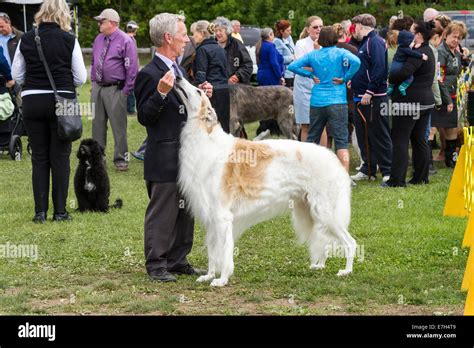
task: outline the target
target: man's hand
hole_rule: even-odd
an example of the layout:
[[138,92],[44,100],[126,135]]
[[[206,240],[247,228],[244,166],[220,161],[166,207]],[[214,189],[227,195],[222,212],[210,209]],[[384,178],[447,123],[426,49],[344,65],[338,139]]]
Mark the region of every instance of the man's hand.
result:
[[447,106],[447,110],[450,114],[452,112],[454,108],[454,104],[450,104]]
[[361,103],[363,105],[369,105],[371,101],[372,97],[372,95],[368,93],[365,93],[362,98]]
[[205,81],[205,82],[199,85],[198,88],[204,91],[207,97],[210,98],[212,97],[213,91],[213,87],[209,82]]
[[175,78],[174,74],[170,70],[161,78],[157,86],[157,90],[160,94],[164,94],[167,95],[172,89],[174,85]]
[[230,85],[231,84],[235,84],[239,83],[239,79],[235,74],[231,76],[228,81]]
[[423,53],[422,55],[422,59],[425,61],[429,60],[428,59],[428,56],[427,55]]
[[340,85],[338,84],[343,84],[344,82],[343,78],[333,78],[333,84]]
[[280,85],[285,86],[286,85],[285,78],[282,77],[280,80]]
[[11,81],[7,81],[6,86],[8,88],[12,88],[15,84],[15,80],[9,80]]

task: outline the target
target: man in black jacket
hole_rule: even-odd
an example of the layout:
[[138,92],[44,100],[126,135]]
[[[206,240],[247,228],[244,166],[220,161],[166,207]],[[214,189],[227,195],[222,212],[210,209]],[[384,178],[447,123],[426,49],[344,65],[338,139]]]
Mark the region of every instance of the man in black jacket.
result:
[[[167,13],[163,13],[154,17],[150,22],[150,34],[152,41],[157,48],[153,60],[141,70],[136,79],[135,86],[139,122],[146,127],[148,138],[144,161],[144,175],[150,200],[145,217],[145,255],[147,272],[152,280],[163,281],[176,281],[174,274],[198,275],[206,272],[191,266],[186,257],[191,250],[193,241],[194,221],[187,211],[186,206],[177,186],[179,143],[181,128],[187,117],[184,106],[173,89],[175,78],[185,74],[176,62],[176,58],[183,54],[184,48],[189,39],[183,17]],[[212,96],[212,86],[207,82],[198,86]]]
[[387,115],[381,115],[381,107],[387,103],[387,77],[388,73],[387,60],[387,49],[384,41],[375,33],[376,20],[371,14],[363,14],[353,18],[352,22],[355,23],[355,38],[361,41],[359,48],[358,56],[361,61],[361,65],[358,71],[353,77],[351,82],[356,108],[354,120],[357,138],[361,151],[361,157],[365,161],[359,172],[351,177],[353,181],[366,180],[374,180],[378,165],[384,182],[390,178],[392,147],[388,119]]

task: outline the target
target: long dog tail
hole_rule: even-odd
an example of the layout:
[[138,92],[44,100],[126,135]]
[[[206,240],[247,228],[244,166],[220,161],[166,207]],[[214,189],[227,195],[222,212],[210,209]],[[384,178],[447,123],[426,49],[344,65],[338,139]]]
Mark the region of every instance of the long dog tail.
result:
[[114,204],[109,206],[109,208],[112,208],[121,209],[123,205],[123,200],[121,198],[117,198],[119,199],[116,199]]

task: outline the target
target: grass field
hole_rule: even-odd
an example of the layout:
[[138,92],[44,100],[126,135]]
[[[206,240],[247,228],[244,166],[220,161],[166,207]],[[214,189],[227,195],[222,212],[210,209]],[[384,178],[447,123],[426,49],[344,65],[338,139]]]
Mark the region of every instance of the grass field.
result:
[[[107,163],[112,186],[111,201],[120,196],[124,202],[124,209],[104,215],[93,213],[73,213],[74,222],[36,225],[31,222],[34,212],[31,182],[31,162],[28,154],[22,161],[11,161],[7,155],[0,155],[0,220],[1,224],[0,245],[38,245],[38,259],[16,258],[0,258],[0,314],[165,314],[169,315],[230,314],[236,315],[255,314],[285,315],[408,314],[449,315],[462,314],[466,294],[460,288],[468,252],[460,248],[467,220],[442,217],[442,211],[452,171],[440,167],[428,185],[403,189],[384,189],[379,187],[379,182],[361,183],[353,190],[353,210],[350,231],[359,244],[358,260],[354,265],[354,273],[345,279],[334,276],[344,264],[343,258],[328,259],[326,270],[319,271],[309,270],[309,256],[306,248],[297,244],[288,215],[255,226],[245,233],[235,247],[235,274],[226,288],[213,289],[207,284],[196,283],[193,277],[180,277],[177,283],[160,284],[149,281],[144,268],[143,239],[143,219],[148,200],[143,179],[143,163],[132,158],[129,172],[121,173],[115,171],[110,159]],[[206,250],[203,246],[204,230],[197,225],[194,245],[190,258],[193,265],[204,269],[207,264]],[[145,130],[134,117],[129,117],[129,149],[134,151],[145,137]],[[69,211],[73,211],[75,200],[71,174]],[[107,153],[109,160],[113,150],[113,139],[109,130]],[[75,153],[79,144],[74,142],[71,167],[74,172],[77,164]],[[85,119],[84,137],[91,136],[91,120]],[[89,86],[84,86],[81,95],[81,101],[87,101]],[[254,134],[255,123],[249,127],[249,134]]]

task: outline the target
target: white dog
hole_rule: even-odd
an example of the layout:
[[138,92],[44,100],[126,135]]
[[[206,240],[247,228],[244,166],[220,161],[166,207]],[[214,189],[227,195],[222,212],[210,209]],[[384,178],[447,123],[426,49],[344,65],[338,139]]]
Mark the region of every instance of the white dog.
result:
[[254,225],[288,211],[292,212],[293,224],[300,241],[308,243],[312,269],[324,268],[328,253],[327,247],[337,245],[344,249],[346,260],[346,268],[339,271],[338,276],[346,275],[352,272],[356,243],[349,233],[351,184],[350,178],[334,154],[324,147],[290,140],[267,140],[254,142],[236,138],[224,132],[219,124],[214,110],[205,94],[183,79],[178,79],[175,87],[186,108],[188,117],[181,134],[179,185],[193,213],[205,227],[209,266],[207,275],[199,277],[197,281],[212,281],[211,286],[225,286],[234,269],[233,256],[235,242],[245,230]]

